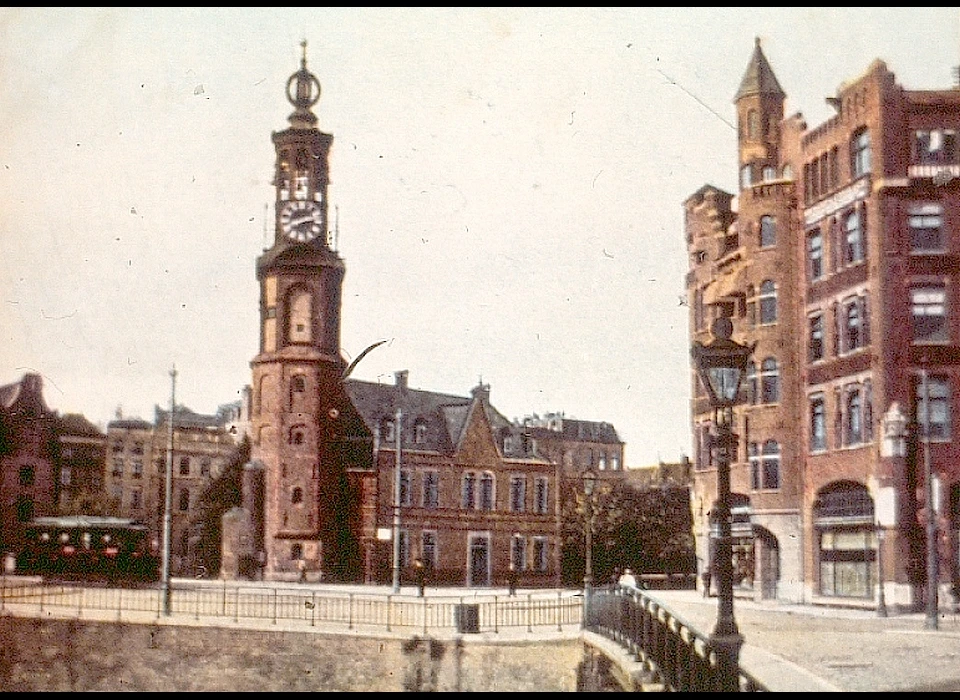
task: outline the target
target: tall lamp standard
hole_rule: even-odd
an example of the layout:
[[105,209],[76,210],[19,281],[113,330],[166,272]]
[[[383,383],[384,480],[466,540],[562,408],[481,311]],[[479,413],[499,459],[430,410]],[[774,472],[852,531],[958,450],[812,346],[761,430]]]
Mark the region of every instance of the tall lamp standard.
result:
[[582,475],[585,509],[585,565],[583,582],[584,590],[584,627],[589,624],[588,617],[593,585],[592,556],[593,509],[593,496],[598,475],[590,469],[586,469]]
[[172,504],[172,471],[174,444],[174,422],[176,406],[175,399],[176,378],[177,372],[174,365],[170,372],[171,380],[171,406],[168,418],[168,446],[165,467],[163,531],[162,544],[162,577],[163,611],[165,615],[171,615],[171,568],[170,564],[171,554]]
[[740,384],[755,346],[744,346],[732,340],[733,325],[729,318],[722,317],[715,320],[712,327],[713,340],[705,345],[695,340],[691,352],[700,380],[707,391],[717,430],[717,495],[715,509],[718,532],[716,547],[716,568],[718,580],[718,617],[710,641],[716,653],[719,679],[717,690],[724,692],[737,692],[739,688],[739,654],[743,641],[734,616],[732,544],[730,514],[730,466],[732,453],[735,452],[738,438],[731,428],[733,407],[738,401]]
[[922,432],[925,487],[926,515],[926,572],[927,580],[925,629],[938,629],[938,590],[939,576],[937,539],[938,539],[935,502],[934,480],[930,456],[930,399],[928,375],[924,365],[921,369],[923,405],[924,409],[920,428]]

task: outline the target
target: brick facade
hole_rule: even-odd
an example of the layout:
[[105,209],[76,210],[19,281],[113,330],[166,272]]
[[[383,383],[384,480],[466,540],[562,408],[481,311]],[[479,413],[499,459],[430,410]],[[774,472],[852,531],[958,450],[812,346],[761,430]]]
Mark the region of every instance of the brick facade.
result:
[[[744,384],[734,420],[740,443],[731,469],[736,547],[743,575],[736,583],[758,596],[798,601],[865,602],[877,599],[880,580],[893,601],[912,606],[922,591],[924,486],[917,388],[924,373],[933,378],[931,462],[942,487],[938,521],[941,583],[957,578],[959,471],[952,404],[958,389],[957,244],[950,236],[960,211],[960,154],[955,137],[960,124],[960,91],[913,91],[902,88],[882,61],[875,61],[861,77],[845,82],[830,101],[838,113],[812,130],[799,114],[783,118],[784,95],[758,43],[736,96],[740,187],[736,196],[707,185],[685,201],[691,338],[707,343],[712,318],[730,316],[738,342],[755,345],[753,373]],[[693,370],[694,514],[699,559],[708,563],[711,555],[709,512],[716,494],[716,470],[710,442],[712,414]],[[884,416],[896,404],[908,418],[907,436],[900,450],[884,438]],[[877,557],[881,532],[884,557]]]

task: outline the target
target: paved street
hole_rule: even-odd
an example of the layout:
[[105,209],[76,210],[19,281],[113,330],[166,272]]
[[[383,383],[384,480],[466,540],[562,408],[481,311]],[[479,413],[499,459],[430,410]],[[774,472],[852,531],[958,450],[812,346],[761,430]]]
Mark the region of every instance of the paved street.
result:
[[[938,630],[926,630],[924,613],[894,614],[882,619],[872,610],[866,611],[780,604],[773,602],[758,603],[738,599],[735,603],[735,616],[746,643],[741,656],[744,667],[765,682],[772,690],[825,691],[960,691],[960,614],[941,615]],[[650,591],[652,595],[690,624],[704,632],[712,630],[717,610],[717,598],[704,599],[697,591]]]

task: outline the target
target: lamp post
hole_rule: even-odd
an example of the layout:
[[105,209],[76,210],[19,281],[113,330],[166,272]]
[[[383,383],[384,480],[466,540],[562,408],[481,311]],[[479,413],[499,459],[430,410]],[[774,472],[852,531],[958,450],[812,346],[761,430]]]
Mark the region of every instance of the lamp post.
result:
[[392,588],[393,593],[400,593],[400,558],[401,554],[400,539],[401,515],[401,478],[402,474],[401,439],[401,427],[402,411],[398,405],[396,412],[394,429],[395,439],[395,469],[394,492],[393,523],[393,555]]
[[177,372],[174,365],[170,372],[171,380],[171,405],[168,417],[168,447],[165,468],[163,530],[162,551],[162,577],[163,611],[165,615],[171,615],[171,577],[170,572],[172,516],[172,471],[174,443],[175,389]]
[[923,405],[924,409],[921,427],[922,432],[926,510],[926,569],[927,581],[925,629],[938,629],[938,581],[939,575],[938,564],[937,529],[936,514],[934,506],[935,494],[930,453],[930,400],[927,370],[921,367]]
[[717,690],[724,692],[735,692],[739,690],[739,654],[743,641],[734,616],[732,544],[730,514],[730,464],[738,439],[731,427],[733,407],[738,401],[739,389],[750,356],[755,346],[744,346],[732,340],[733,325],[729,318],[722,317],[715,320],[712,329],[713,340],[707,345],[694,341],[691,352],[700,379],[707,391],[717,430],[716,442],[717,454],[717,495],[715,509],[718,532],[716,547],[716,569],[718,580],[718,617],[710,641],[716,653],[719,679]]
[[582,475],[585,510],[585,565],[583,582],[584,590],[584,609],[583,624],[584,628],[589,625],[588,617],[593,586],[592,553],[593,507],[593,496],[598,475],[590,469],[586,469]]

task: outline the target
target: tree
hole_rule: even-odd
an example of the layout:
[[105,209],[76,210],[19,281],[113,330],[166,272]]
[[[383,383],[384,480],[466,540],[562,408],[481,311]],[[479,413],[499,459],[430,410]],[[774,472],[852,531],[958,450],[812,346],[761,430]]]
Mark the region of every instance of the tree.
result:
[[189,550],[193,556],[191,565],[194,570],[205,570],[207,576],[215,576],[220,569],[221,561],[222,516],[233,507],[242,506],[242,480],[243,468],[250,458],[250,439],[245,435],[233,452],[219,475],[210,481],[202,491],[198,499],[195,513],[190,520],[190,545]]
[[[660,486],[639,488],[623,481],[600,482],[593,498],[593,531],[591,557],[594,582],[598,584],[610,583],[623,568],[630,568],[639,573],[692,573],[696,570],[694,545],[688,487],[666,483]],[[565,585],[581,585],[585,563],[585,498],[577,481],[571,480],[564,484],[563,502],[562,561],[562,580]]]

